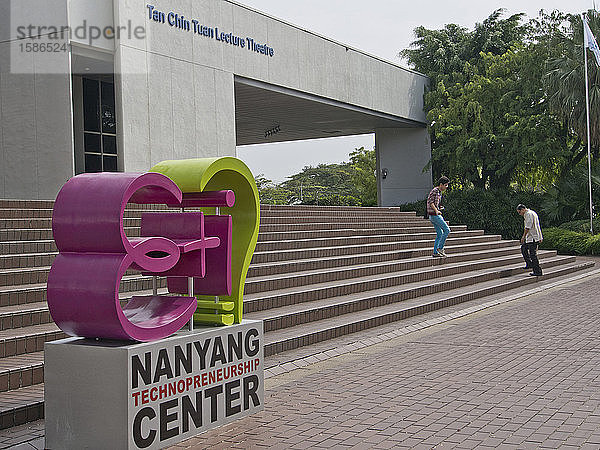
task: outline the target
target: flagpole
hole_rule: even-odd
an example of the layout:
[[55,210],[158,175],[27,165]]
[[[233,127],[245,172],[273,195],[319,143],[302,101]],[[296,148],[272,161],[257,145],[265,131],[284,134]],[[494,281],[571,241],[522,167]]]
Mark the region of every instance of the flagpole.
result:
[[582,15],[583,22],[584,42],[583,48],[584,54],[585,78],[586,104],[587,128],[587,146],[588,168],[589,197],[590,225],[590,233],[593,234],[593,214],[592,191],[591,164],[590,122],[589,99],[589,86],[588,75],[587,52],[587,44],[585,28],[586,16],[584,12]]

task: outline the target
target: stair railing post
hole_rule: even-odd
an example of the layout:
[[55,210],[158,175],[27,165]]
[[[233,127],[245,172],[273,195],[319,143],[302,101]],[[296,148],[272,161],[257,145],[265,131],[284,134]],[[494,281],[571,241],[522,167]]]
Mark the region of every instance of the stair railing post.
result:
[[[220,207],[217,206],[215,209],[215,215],[218,216],[220,215]],[[219,300],[219,296],[215,296],[215,303],[218,304]],[[215,311],[215,314],[218,314],[219,312],[219,310],[217,308]]]
[[[194,278],[192,277],[188,277],[188,296],[190,297],[194,297]],[[194,329],[194,319],[193,314],[188,324],[189,331],[193,331]],[[181,207],[181,213],[185,213],[185,207]]]
[[[188,277],[188,296],[190,297],[194,297],[194,278],[192,277]],[[193,331],[194,327],[194,319],[193,314],[189,322],[189,331]]]

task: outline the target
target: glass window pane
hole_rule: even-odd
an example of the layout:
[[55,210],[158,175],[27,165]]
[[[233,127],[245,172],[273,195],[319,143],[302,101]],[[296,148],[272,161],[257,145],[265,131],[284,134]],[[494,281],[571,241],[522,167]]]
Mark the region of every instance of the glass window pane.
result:
[[84,131],[100,131],[100,103],[99,81],[83,78],[83,94],[84,116]]
[[96,134],[84,133],[84,152],[89,153],[101,153],[100,135]]
[[100,155],[89,154],[85,154],[85,171],[89,173],[102,172],[102,160]]
[[103,170],[106,172],[116,172],[117,170],[117,157],[115,156],[104,156],[103,158],[104,166]]
[[104,135],[103,138],[103,153],[106,154],[111,154],[116,155],[117,153],[116,137],[112,136]]
[[114,86],[112,83],[102,82],[101,87],[102,93],[101,97],[102,105],[101,109],[102,111],[102,131],[105,133],[116,133],[116,123],[114,90]]

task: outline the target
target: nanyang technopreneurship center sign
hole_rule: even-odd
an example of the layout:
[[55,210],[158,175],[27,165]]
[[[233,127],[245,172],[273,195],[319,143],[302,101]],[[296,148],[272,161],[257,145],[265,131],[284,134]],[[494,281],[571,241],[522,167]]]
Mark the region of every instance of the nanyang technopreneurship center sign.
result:
[[[52,319],[66,333],[75,337],[45,343],[45,442],[48,449],[161,449],[206,430],[241,418],[264,408],[263,321],[242,320],[244,283],[257,240],[259,227],[259,199],[254,177],[245,164],[236,158],[222,157],[160,162],[147,173],[115,173],[81,174],[70,179],[58,194],[53,211],[53,236],[59,252],[48,275],[47,298]],[[181,207],[227,208],[229,214],[205,214],[199,211],[146,212],[141,215],[139,237],[127,237],[123,227],[124,210],[129,202],[136,204],[162,204]],[[166,278],[166,292],[134,295],[122,306],[119,290],[120,281],[130,268],[147,276]],[[203,190],[208,184],[218,190]]]
[[48,381],[53,388],[47,395],[48,410],[46,440],[49,448],[102,448],[155,449],[167,447],[202,432],[239,419],[263,409],[264,405],[263,328],[261,321],[245,321],[230,327],[207,327],[190,333],[182,332],[161,341],[124,345],[118,342],[94,341],[74,338],[48,343],[46,347],[46,359],[48,366]]
[[189,19],[182,15],[172,11],[168,12],[160,11],[154,5],[146,4],[148,19],[157,24],[167,25],[173,28],[186,32],[190,32],[203,37],[236,47],[261,54],[270,57],[274,56],[274,49],[266,44],[255,41],[253,37],[235,35],[231,32],[221,31],[218,27],[214,27],[201,24],[199,20],[195,19]]
[[181,336],[177,339],[155,343],[152,347],[140,346],[129,354],[129,370],[128,419],[130,435],[130,448],[148,448],[173,443],[262,409],[263,400],[262,349],[262,324],[258,322],[201,333]]

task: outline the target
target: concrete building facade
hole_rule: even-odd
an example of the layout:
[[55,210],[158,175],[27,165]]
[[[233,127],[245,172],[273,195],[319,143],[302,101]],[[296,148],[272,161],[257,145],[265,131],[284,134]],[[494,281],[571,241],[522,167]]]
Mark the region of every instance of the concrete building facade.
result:
[[431,175],[423,170],[430,157],[430,145],[423,108],[423,92],[428,81],[426,77],[229,0],[0,0],[0,198],[54,198],[63,183],[75,174],[97,170],[145,171],[160,160],[215,156],[235,156],[236,145],[375,133],[378,164],[379,205],[388,206],[425,197],[431,185]]

